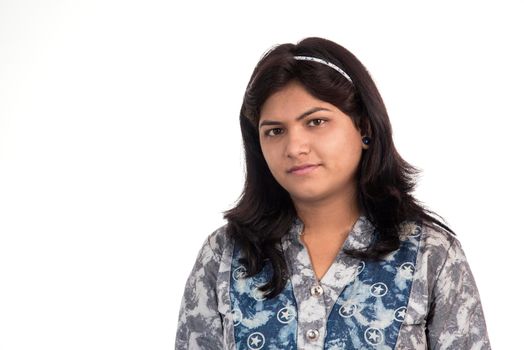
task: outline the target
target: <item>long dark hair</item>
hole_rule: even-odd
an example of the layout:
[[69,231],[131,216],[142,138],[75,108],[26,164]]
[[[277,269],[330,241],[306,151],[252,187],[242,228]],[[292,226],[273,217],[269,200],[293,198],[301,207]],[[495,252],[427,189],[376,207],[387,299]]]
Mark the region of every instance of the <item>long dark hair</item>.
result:
[[[398,248],[400,243],[399,236],[400,225],[404,220],[416,221],[435,228],[439,226],[453,234],[452,230],[436,218],[437,214],[427,209],[412,196],[416,183],[416,177],[420,171],[401,158],[394,146],[390,121],[383,101],[370,75],[360,61],[348,50],[336,43],[322,38],[312,37],[301,40],[296,44],[287,43],[273,47],[264,54],[254,69],[245,93],[240,113],[240,124],[245,153],[246,175],[243,191],[235,206],[223,213],[228,223],[226,233],[238,243],[243,253],[248,277],[260,272],[266,260],[271,263],[273,272],[271,280],[261,288],[269,299],[281,293],[289,276],[283,253],[279,248],[281,237],[288,233],[294,218],[297,214],[289,193],[276,181],[270,171],[261,151],[258,126],[261,107],[268,97],[281,89],[292,80],[298,81],[312,96],[332,104],[351,117],[355,125],[366,135],[371,137],[369,148],[363,151],[357,172],[358,193],[357,198],[359,205],[376,229],[376,235],[372,244],[364,251],[345,250],[345,254],[362,259],[378,259]],[[293,59],[296,55],[311,56],[328,61],[343,69],[351,78],[352,82],[332,68],[320,63]]]

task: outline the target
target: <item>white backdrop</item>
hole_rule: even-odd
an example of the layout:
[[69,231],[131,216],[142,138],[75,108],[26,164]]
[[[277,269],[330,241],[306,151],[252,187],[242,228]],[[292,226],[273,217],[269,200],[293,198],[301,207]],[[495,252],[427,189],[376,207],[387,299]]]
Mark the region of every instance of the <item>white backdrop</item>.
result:
[[523,309],[518,281],[523,229],[520,222],[522,206],[522,81],[524,77],[522,39],[524,23],[516,1],[422,3],[418,1],[330,2],[260,2],[256,4],[211,1],[199,2],[106,0],[72,1],[0,0],[0,350],[30,349],[172,349],[183,288],[198,251],[208,234],[224,223],[221,213],[231,207],[240,194],[243,180],[242,153],[238,115],[244,90],[257,60],[272,45],[299,40],[308,36],[320,36],[336,41],[354,53],[370,71],[388,107],[398,151],[409,162],[423,170],[416,196],[448,221],[462,243],[480,290],[493,348],[509,349],[519,333]]

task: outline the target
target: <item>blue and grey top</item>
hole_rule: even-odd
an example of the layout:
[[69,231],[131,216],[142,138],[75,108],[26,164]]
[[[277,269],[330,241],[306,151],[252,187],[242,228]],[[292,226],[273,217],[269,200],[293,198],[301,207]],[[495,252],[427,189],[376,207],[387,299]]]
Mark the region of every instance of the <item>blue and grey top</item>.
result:
[[459,241],[449,233],[412,222],[403,222],[400,248],[379,261],[362,261],[347,256],[342,250],[364,248],[370,244],[375,228],[363,214],[355,224],[334,261],[320,281],[316,278],[307,249],[300,239],[303,223],[298,217],[281,243],[291,277],[283,291],[274,299],[266,299],[257,288],[271,277],[271,266],[268,262],[257,276],[245,278],[245,268],[239,261],[242,255],[238,247],[226,234],[224,225],[207,237],[187,282],[180,310],[175,349],[226,349],[230,350],[291,349],[490,349],[480,298],[473,278]]

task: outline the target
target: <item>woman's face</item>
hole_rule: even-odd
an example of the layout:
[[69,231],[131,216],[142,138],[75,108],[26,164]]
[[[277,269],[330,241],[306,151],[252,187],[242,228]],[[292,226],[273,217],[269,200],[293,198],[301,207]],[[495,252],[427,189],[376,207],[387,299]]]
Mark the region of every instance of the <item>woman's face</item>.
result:
[[[297,81],[292,81],[281,90],[270,96],[263,105],[261,109],[259,125],[259,135],[262,152],[270,170],[277,182],[288,191],[294,202],[314,202],[331,197],[353,195],[356,188],[355,176],[363,149],[369,147],[363,144],[361,135],[349,116],[333,105],[313,97]],[[292,172],[291,168],[304,165],[314,165],[298,172]]]

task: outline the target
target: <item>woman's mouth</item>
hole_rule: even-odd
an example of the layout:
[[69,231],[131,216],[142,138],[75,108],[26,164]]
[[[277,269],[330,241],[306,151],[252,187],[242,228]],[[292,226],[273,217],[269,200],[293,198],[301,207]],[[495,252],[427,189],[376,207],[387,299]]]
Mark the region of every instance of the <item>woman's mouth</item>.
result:
[[319,165],[313,165],[305,167],[304,167],[290,171],[291,174],[298,175],[303,175],[308,174],[315,170],[318,166]]

